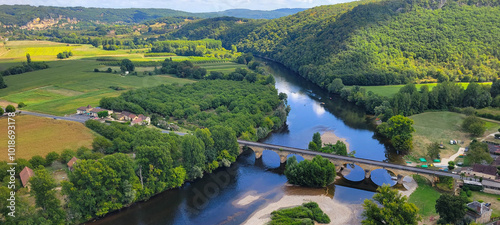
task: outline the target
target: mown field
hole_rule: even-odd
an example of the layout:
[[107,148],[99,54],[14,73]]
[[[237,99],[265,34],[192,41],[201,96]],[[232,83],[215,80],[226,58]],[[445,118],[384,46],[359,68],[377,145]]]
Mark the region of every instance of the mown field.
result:
[[[367,90],[365,91],[371,91],[382,96],[390,97],[396,94],[404,85],[387,85],[383,86],[361,86]],[[429,83],[425,84],[416,84],[416,88],[419,90],[421,86],[427,85],[428,86],[430,90],[438,84],[436,83]],[[467,88],[467,87],[469,83],[464,83],[462,82],[458,84],[461,84],[464,89]],[[493,83],[491,82],[484,82],[483,85],[490,85]]]
[[[19,158],[29,159],[35,155],[39,155],[45,157],[47,153],[54,151],[59,153],[66,149],[70,149],[75,150],[82,146],[89,147],[90,149],[92,141],[96,134],[81,123],[38,117],[27,115],[15,116],[16,136],[16,157]],[[0,155],[0,161],[6,161],[8,156],[7,153],[7,144],[0,145],[0,152],[5,153]],[[7,129],[1,129],[0,142],[3,143],[7,143]],[[7,128],[7,117],[2,117],[0,120],[0,126]]]
[[[444,143],[445,149],[441,150],[441,157],[448,157],[454,154],[461,145],[450,145],[449,142],[451,139],[464,141],[463,148],[470,142],[471,138],[469,134],[462,131],[461,125],[466,115],[452,112],[442,112],[426,112],[408,117],[414,121],[414,127],[416,131],[413,135],[414,139],[413,142],[414,148],[411,154],[417,158],[425,156],[427,152],[426,148],[431,142]],[[485,121],[487,130],[485,135],[496,131],[500,126],[500,125],[491,122]]]
[[[94,68],[104,71],[110,66],[100,65],[103,61],[96,61],[97,56],[108,57],[119,59],[128,58],[134,61],[155,60],[163,60],[167,57],[158,58],[154,57],[143,57],[143,53],[128,50],[106,51],[95,48],[90,45],[71,45],[42,41],[12,41],[7,43],[8,52],[4,48],[0,54],[0,69],[4,69],[14,65],[18,65],[26,59],[25,54],[29,52],[33,61],[46,61],[50,68],[42,70],[4,77],[8,87],[0,90],[0,99],[15,103],[23,102],[28,105],[24,110],[41,112],[56,115],[63,115],[75,113],[77,107],[88,105],[98,105],[100,98],[118,96],[124,91],[138,88],[155,86],[162,84],[178,83],[182,84],[194,82],[194,80],[182,79],[167,75],[141,76],[122,76],[118,74],[99,72],[93,72]],[[230,72],[239,67],[245,67],[244,65],[228,62],[215,62],[198,64],[210,71]],[[65,50],[71,50],[75,56],[62,60],[56,59],[55,55]],[[135,67],[139,74],[145,71],[153,71],[155,67]],[[122,91],[115,91],[109,86],[116,86],[126,89]],[[175,60],[185,60],[189,57],[175,56]],[[120,68],[111,66],[114,71]]]

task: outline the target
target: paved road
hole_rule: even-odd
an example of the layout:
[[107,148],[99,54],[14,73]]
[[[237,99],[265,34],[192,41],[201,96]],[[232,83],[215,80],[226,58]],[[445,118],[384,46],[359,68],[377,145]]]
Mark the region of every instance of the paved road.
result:
[[308,150],[295,148],[262,143],[240,140],[239,139],[237,143],[251,147],[253,146],[268,149],[280,150],[280,149],[288,151],[292,153],[301,154],[316,155],[320,155],[325,158],[336,159],[342,160],[354,163],[359,163],[382,167],[388,169],[395,169],[413,172],[419,174],[424,174],[440,176],[446,176],[456,178],[460,178],[459,174],[454,174],[449,172],[432,170],[396,164],[366,159],[344,156],[312,151]]
[[39,113],[26,111],[16,111],[22,115],[30,115],[34,116],[50,118],[55,119],[71,121],[84,123],[85,121],[90,119],[90,117],[86,116],[73,115],[71,116],[56,116],[48,114]]

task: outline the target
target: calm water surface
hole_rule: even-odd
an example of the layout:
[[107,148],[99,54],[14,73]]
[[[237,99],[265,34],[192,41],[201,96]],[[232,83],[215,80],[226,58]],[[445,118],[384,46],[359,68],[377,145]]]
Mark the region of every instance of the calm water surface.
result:
[[[280,165],[279,155],[270,151],[264,151],[262,158],[257,160],[252,152],[246,152],[239,156],[236,162],[229,168],[222,168],[203,178],[187,184],[181,188],[167,191],[158,195],[147,201],[139,203],[91,223],[95,225],[113,224],[134,225],[195,224],[239,224],[246,220],[254,211],[267,203],[277,200],[286,193],[291,193],[289,189],[284,186],[286,178],[283,174],[284,165]],[[315,132],[324,132],[328,130],[333,130],[337,136],[347,139],[351,149],[356,151],[355,156],[375,160],[400,163],[402,159],[374,135],[374,127],[363,110],[334,96],[330,96],[318,87],[278,64],[266,61],[270,72],[275,76],[276,88],[288,95],[288,103],[292,109],[288,117],[287,126],[281,130],[272,134],[261,142],[279,145],[301,148],[306,148]],[[351,172],[342,180],[328,188],[328,192],[333,198],[343,202],[352,203],[362,203],[364,199],[373,197],[374,184],[364,181],[364,172],[362,168],[356,165],[352,165]],[[372,179],[376,184],[389,183],[393,184],[388,173],[383,170],[374,170],[372,174]],[[262,197],[246,206],[240,206],[236,203],[248,194]],[[301,194],[316,194],[318,190],[301,190]],[[299,160],[303,159],[298,155]]]

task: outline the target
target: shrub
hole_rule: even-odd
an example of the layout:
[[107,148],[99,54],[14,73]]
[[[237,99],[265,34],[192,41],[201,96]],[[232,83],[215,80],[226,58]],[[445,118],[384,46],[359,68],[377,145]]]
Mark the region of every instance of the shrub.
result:
[[20,102],[19,104],[18,102],[18,108],[22,108],[27,106],[24,102]]
[[8,105],[5,110],[5,112],[15,112],[16,110],[14,106],[12,105]]
[[94,72],[100,72],[98,68],[96,68],[95,67]]
[[29,161],[33,167],[34,168],[38,168],[38,166],[42,166],[46,165],[46,160],[42,157],[38,155],[36,155],[32,157]]
[[48,153],[45,159],[46,160],[46,164],[45,164],[46,166],[50,166],[54,161],[60,158],[60,155],[58,153],[54,152],[49,152],[51,153]]

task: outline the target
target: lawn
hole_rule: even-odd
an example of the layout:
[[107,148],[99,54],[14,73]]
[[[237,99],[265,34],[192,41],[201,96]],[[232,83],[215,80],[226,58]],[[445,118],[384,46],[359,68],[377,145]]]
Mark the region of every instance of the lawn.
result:
[[[361,86],[367,91],[371,91],[382,96],[385,96],[390,97],[397,93],[404,85],[387,85],[385,86]],[[429,89],[430,90],[438,84],[436,83],[429,83],[425,84],[416,84],[416,88],[419,90],[421,86],[428,85]],[[464,89],[467,88],[467,87],[469,83],[464,83],[462,82],[458,84],[461,84]],[[484,85],[490,85],[493,83],[491,82],[485,82],[480,84]]]
[[482,192],[473,191],[472,194],[471,199],[475,200],[477,201],[482,200],[487,203],[491,203],[491,207],[493,211],[491,217],[499,217],[500,215],[500,201],[498,200],[500,197],[500,195],[491,194]]
[[[93,139],[96,133],[85,127],[82,123],[51,119],[26,115],[14,116],[16,129],[16,157],[19,158],[29,159],[35,155],[39,155],[45,157],[47,153],[54,151],[59,153],[66,149],[70,149],[75,150],[81,146],[90,147]],[[0,152],[5,153],[0,155],[0,161],[7,161],[7,144],[5,144],[0,146]],[[1,129],[0,143],[7,143],[7,129]],[[7,128],[7,118],[3,116],[0,120],[1,127]]]
[[430,185],[426,179],[417,175],[413,177],[417,181],[418,185],[417,189],[411,194],[408,201],[415,204],[419,209],[419,214],[424,218],[431,216],[437,215],[435,208],[436,200],[442,195]]

